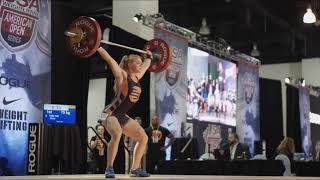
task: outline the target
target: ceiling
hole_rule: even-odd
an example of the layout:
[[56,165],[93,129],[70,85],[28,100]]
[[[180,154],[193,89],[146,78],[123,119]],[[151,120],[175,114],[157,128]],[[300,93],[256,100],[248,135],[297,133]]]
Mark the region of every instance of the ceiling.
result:
[[[165,19],[171,22],[194,31],[197,33],[201,25],[202,18],[206,17],[208,26],[210,27],[211,33],[208,38],[215,39],[222,38],[234,49],[249,55],[252,49],[253,43],[257,43],[261,56],[257,58],[264,64],[292,62],[299,62],[302,58],[315,57],[320,57],[320,26],[302,24],[302,17],[310,3],[316,16],[320,18],[320,0],[173,0],[159,0],[159,11],[163,14]],[[112,16],[112,0],[95,0],[95,3],[88,4],[88,2],[83,0],[56,0],[53,2],[68,4],[83,14],[98,13],[106,13]]]
[[216,0],[212,1],[190,0],[187,1],[183,0],[160,0],[160,12],[164,15],[165,19],[169,21],[197,32],[201,25],[202,18],[206,16],[207,23],[211,30],[210,39],[215,39],[222,38],[234,49],[250,55],[252,49],[253,43],[257,43],[258,49],[262,55],[259,58],[263,64],[291,62],[301,61],[302,58],[309,57],[320,56],[319,32],[320,28],[313,25],[306,25],[302,23],[302,18],[310,1],[315,12],[320,12],[319,6],[320,2],[316,0],[309,1],[301,0]]

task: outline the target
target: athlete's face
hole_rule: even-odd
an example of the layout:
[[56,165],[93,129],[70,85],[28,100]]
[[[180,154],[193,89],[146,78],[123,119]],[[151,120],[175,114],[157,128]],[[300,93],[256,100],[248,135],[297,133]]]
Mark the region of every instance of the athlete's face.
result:
[[135,73],[139,73],[141,70],[142,61],[140,57],[138,57],[134,59],[133,58],[132,62],[128,63],[128,66],[131,71],[131,72]]

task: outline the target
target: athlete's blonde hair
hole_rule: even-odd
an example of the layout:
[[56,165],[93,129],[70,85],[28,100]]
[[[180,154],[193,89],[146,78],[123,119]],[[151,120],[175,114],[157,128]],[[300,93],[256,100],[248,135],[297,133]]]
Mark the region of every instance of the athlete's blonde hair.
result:
[[128,64],[132,62],[134,62],[132,61],[138,58],[139,58],[143,59],[138,55],[134,54],[129,54],[131,55],[127,55],[123,56],[121,61],[119,65],[120,67],[126,71],[128,70]]

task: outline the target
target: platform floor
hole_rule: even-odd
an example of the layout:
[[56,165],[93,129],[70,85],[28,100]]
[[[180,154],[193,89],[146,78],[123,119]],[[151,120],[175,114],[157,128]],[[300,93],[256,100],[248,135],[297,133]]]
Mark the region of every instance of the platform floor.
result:
[[[320,177],[286,177],[278,176],[280,177],[260,176],[216,176],[186,175],[152,175],[151,177],[145,178],[138,178],[130,177],[127,175],[116,175],[116,179],[156,179],[163,180],[161,179],[170,180],[189,180],[187,179],[194,180],[200,180],[204,179],[217,180],[319,180],[320,178]],[[92,180],[105,179],[103,174],[95,174],[91,175],[57,175],[35,176],[20,176],[4,177],[0,177],[0,180],[33,180],[39,180],[48,179],[53,180],[57,179],[72,180]]]

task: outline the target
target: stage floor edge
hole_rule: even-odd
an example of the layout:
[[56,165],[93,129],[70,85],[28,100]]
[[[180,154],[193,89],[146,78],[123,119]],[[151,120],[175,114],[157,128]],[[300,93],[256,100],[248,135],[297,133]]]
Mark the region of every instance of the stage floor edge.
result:
[[[116,179],[159,179],[174,180],[178,179],[185,180],[189,179],[192,180],[200,180],[204,179],[217,180],[319,180],[320,178],[320,177],[298,177],[292,176],[288,177],[278,176],[277,177],[273,176],[224,176],[202,175],[153,175],[150,177],[145,178],[137,177],[131,177],[128,175],[116,175]],[[76,180],[92,180],[105,179],[103,174],[83,174],[79,175],[52,175],[30,176],[14,176],[0,177],[0,180],[4,179],[7,180],[34,180],[51,179],[49,180],[55,179]]]

